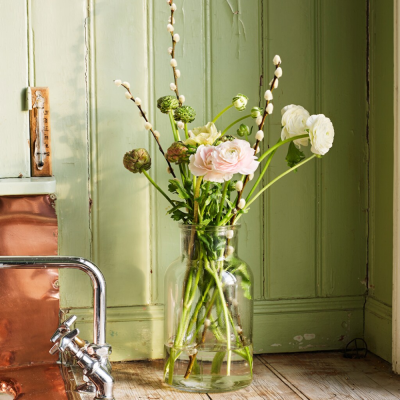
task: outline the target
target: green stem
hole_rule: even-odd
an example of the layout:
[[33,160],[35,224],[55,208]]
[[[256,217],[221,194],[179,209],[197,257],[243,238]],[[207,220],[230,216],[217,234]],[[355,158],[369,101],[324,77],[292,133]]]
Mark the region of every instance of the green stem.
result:
[[247,115],[238,119],[232,123],[222,132],[221,136],[222,136],[233,126],[237,123],[247,118],[251,117],[251,114]]
[[[244,210],[250,206],[261,194],[280,179],[291,172],[296,170],[298,168],[311,160],[316,157],[315,153],[314,155],[306,159],[299,163],[295,166],[289,169],[277,177],[269,183],[256,194],[245,206],[243,210]],[[236,219],[236,223],[242,214],[240,214]]]
[[174,138],[175,141],[180,141],[179,133],[176,127],[176,124],[174,119],[172,110],[170,110],[169,113],[169,117]]
[[214,123],[218,120],[221,115],[222,115],[232,107],[233,107],[233,103],[231,104],[225,108],[218,114],[217,115],[212,121]]
[[302,134],[304,135],[300,135],[292,137],[283,141],[280,141],[279,139],[278,143],[269,149],[259,157],[258,161],[261,162],[264,158],[275,150],[279,147],[285,144],[295,140],[307,137],[309,137],[309,135],[307,134]]
[[143,173],[154,187],[164,196],[173,207],[175,207],[175,205],[171,199],[168,196],[155,182],[145,170],[142,170]]
[[251,196],[258,185],[262,180],[263,177],[267,170],[276,151],[275,149],[270,155],[266,163],[263,168],[263,169],[258,178],[254,184],[247,197],[246,198],[246,203],[248,202]]
[[202,177],[198,177],[197,180],[194,193],[194,209],[193,220],[193,224],[196,224],[198,220],[198,213],[199,205],[198,200],[200,193],[201,185],[202,181]]
[[225,216],[222,221],[217,225],[219,226],[223,226],[231,219],[232,215],[232,210],[230,210]]
[[209,190],[210,184],[212,182],[208,181],[206,185],[206,191],[205,189],[206,194],[205,198],[203,202],[203,204],[200,210],[200,216],[201,222],[203,219],[204,213],[207,202],[207,194]]
[[222,199],[221,198],[220,208],[219,212],[217,216],[217,225],[219,224],[221,217],[225,200],[230,181],[226,181],[223,188]]
[[227,361],[227,376],[230,376],[231,362],[231,354],[232,356],[231,348],[230,325],[229,317],[228,315],[229,313],[227,308],[226,301],[223,291],[222,284],[215,269],[214,265],[214,261],[210,261],[213,274],[215,281],[220,297],[223,309],[224,317],[225,321],[226,335],[226,339]]
[[189,139],[189,137],[187,123],[185,123],[185,135],[186,139]]

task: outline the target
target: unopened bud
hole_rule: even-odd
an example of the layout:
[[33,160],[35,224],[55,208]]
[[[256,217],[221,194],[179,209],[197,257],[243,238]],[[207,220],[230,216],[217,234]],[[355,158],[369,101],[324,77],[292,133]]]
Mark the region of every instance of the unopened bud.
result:
[[261,141],[263,140],[264,136],[264,132],[261,130],[259,130],[256,134],[255,136],[256,140]]
[[233,254],[235,250],[234,247],[229,245],[228,247],[227,245],[226,254],[228,256],[229,256]]
[[267,90],[264,95],[265,100],[270,101],[274,98],[273,97],[271,90]]
[[241,192],[243,188],[243,182],[241,181],[237,181],[235,185],[235,187],[236,191]]
[[239,93],[232,99],[232,102],[234,106],[238,111],[242,111],[245,110],[248,101],[248,97],[244,95]]
[[279,78],[282,76],[282,69],[283,68],[279,67],[275,70],[275,75],[278,79]]
[[275,58],[274,56],[273,61],[274,65],[278,65],[281,64],[281,59],[279,55],[275,55]]
[[245,199],[242,198],[242,200],[241,198],[238,204],[238,208],[240,209],[243,209],[245,207],[246,203]]
[[234,235],[234,231],[232,230],[227,230],[225,234],[226,238],[228,239],[232,239]]

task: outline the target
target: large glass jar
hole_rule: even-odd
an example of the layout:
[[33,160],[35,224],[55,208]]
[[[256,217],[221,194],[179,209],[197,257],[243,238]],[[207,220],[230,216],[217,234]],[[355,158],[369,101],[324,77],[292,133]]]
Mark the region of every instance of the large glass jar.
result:
[[178,389],[194,392],[220,392],[236,390],[249,385],[252,380],[253,357],[252,340],[253,316],[253,281],[251,269],[238,255],[238,226],[206,227],[187,225],[181,225],[181,256],[167,268],[165,279],[165,351],[164,378],[166,383]]

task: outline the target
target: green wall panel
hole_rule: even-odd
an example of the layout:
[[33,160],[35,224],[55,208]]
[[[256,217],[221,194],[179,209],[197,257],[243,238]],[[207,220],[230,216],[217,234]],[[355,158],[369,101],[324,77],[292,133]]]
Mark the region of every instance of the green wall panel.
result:
[[[362,310],[367,260],[367,197],[366,8],[365,0],[221,0],[177,1],[176,30],[181,36],[176,56],[182,75],[179,84],[180,91],[198,112],[194,126],[205,124],[240,91],[250,96],[249,106],[257,106],[273,74],[272,58],[276,53],[282,56],[283,77],[274,95],[275,113],[268,119],[264,149],[274,144],[280,136],[280,110],[287,104],[301,104],[312,113],[323,113],[332,118],[336,133],[334,148],[321,160],[316,160],[278,183],[255,203],[250,214],[243,219],[240,252],[252,267],[255,277],[256,316],[255,333],[257,352],[298,351],[343,348],[345,342],[362,333]],[[99,266],[107,279],[109,312],[108,339],[115,348],[114,359],[159,357],[161,353],[163,275],[166,267],[179,253],[179,228],[166,214],[167,204],[148,184],[145,177],[128,173],[122,166],[122,155],[132,148],[147,147],[153,156],[152,176],[166,189],[168,176],[166,166],[145,129],[135,106],[124,98],[123,89],[114,86],[112,79],[129,80],[133,94],[140,97],[151,121],[161,133],[161,143],[166,149],[172,140],[168,119],[154,107],[158,97],[168,94],[172,76],[167,49],[171,43],[166,28],[169,11],[165,3],[152,0],[73,0],[64,5],[50,0],[37,0],[31,4],[34,35],[34,68],[36,84],[50,86],[53,125],[54,171],[57,179],[58,213],[60,228],[60,254],[72,254],[92,258]],[[78,314],[84,331],[90,327],[91,292],[84,275],[64,273],[62,277],[62,305]],[[266,180],[270,180],[286,168],[283,150],[275,156]],[[217,124],[223,130],[230,119],[244,115],[231,110]],[[294,338],[305,334],[316,335],[310,342],[298,342]]]
[[372,0],[370,16],[370,107],[369,130],[370,164],[369,170],[370,192],[369,243],[369,282],[368,293],[372,303],[377,307],[367,308],[366,319],[366,338],[373,352],[390,361],[391,357],[392,336],[390,319],[392,300],[392,283],[393,259],[392,255],[393,231],[393,137],[394,130],[393,99],[394,78],[393,29],[393,0]]
[[[35,0],[31,5],[31,24],[33,35],[34,58],[33,62],[34,80],[31,85],[50,87],[50,96],[52,135],[53,170],[57,183],[57,213],[59,224],[59,254],[91,258],[91,235],[89,223],[89,158],[86,103],[87,99],[86,63],[87,52],[85,30],[87,13],[82,0],[73,0],[66,3],[55,2],[51,0]],[[92,297],[89,280],[79,271],[61,271],[61,300],[63,304],[90,305]]]

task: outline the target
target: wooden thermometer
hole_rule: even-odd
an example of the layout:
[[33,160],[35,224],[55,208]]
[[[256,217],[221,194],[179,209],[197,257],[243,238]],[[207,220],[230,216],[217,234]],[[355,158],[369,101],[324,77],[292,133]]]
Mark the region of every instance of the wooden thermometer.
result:
[[44,87],[30,87],[28,90],[28,105],[30,112],[30,141],[31,163],[31,175],[34,177],[52,176],[51,149],[50,120],[49,89]]

